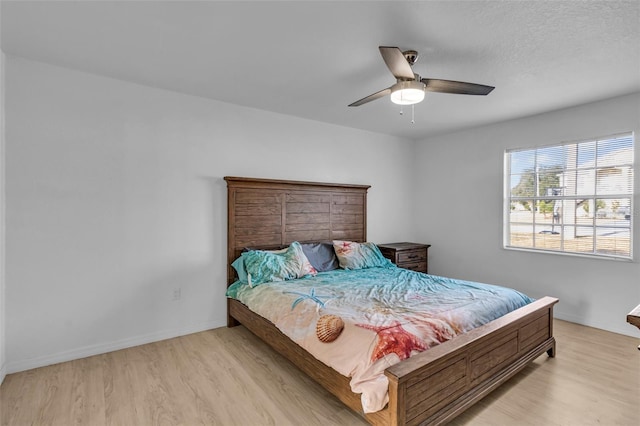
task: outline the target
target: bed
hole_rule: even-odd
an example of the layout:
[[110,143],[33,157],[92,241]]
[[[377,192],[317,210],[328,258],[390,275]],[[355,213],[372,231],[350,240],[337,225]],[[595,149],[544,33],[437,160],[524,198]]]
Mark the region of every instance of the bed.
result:
[[[284,334],[270,321],[252,311],[244,303],[228,297],[228,326],[241,324],[267,343],[370,423],[376,425],[442,424],[450,420],[497,387],[545,352],[551,357],[555,356],[555,343],[552,326],[555,298],[543,297],[476,328],[386,368],[383,373],[388,383],[388,403],[379,411],[364,413],[360,395],[351,391],[350,379],[309,354],[305,349]],[[232,264],[246,248],[277,249],[298,242],[329,241],[339,240],[364,243],[367,239],[366,212],[368,186],[232,177],[225,177],[228,189],[228,287],[239,278]]]

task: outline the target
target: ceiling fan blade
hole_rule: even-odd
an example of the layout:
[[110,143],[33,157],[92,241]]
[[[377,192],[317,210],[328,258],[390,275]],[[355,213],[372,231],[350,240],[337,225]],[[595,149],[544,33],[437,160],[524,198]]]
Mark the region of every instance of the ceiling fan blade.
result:
[[359,106],[377,99],[382,97],[391,93],[391,89],[390,87],[370,95],[357,101],[352,103],[353,104],[347,105],[350,107],[354,106]]
[[426,85],[426,91],[455,94],[482,95],[488,95],[495,87],[472,83],[447,80],[423,78],[421,81]]
[[396,79],[407,80],[411,80],[415,79],[413,71],[410,64],[407,61],[403,53],[399,48],[395,47],[379,46],[380,52],[387,66]]

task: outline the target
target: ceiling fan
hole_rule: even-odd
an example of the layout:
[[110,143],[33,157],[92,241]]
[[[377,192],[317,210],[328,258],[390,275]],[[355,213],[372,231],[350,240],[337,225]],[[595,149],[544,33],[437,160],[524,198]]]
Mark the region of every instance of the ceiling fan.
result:
[[424,99],[426,91],[457,94],[478,95],[487,95],[493,90],[493,86],[457,81],[423,78],[413,72],[412,67],[418,58],[418,52],[414,50],[401,51],[398,47],[379,46],[380,52],[388,68],[397,80],[395,84],[350,104],[349,106],[359,106],[390,94],[391,102],[402,105],[412,105],[420,102]]

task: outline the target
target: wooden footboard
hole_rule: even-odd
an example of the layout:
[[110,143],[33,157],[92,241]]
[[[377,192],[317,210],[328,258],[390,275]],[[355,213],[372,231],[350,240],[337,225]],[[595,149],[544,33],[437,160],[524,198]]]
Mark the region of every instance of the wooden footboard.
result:
[[555,356],[555,340],[553,336],[553,305],[559,300],[549,297],[545,297],[469,332],[388,368],[385,372],[389,380],[389,405],[377,413],[363,414],[359,395],[351,392],[348,378],[341,375],[315,358],[281,332],[269,321],[252,312],[243,304],[235,300],[229,300],[229,315],[255,334],[352,409],[361,414],[373,425],[394,425],[443,424],[451,420],[511,377],[540,355],[547,352],[551,357]]
[[446,423],[503,383],[540,355],[547,352],[551,357],[555,356],[555,340],[553,336],[553,305],[559,300],[549,297],[545,297],[469,332],[388,368],[385,372],[389,380],[390,409],[389,425],[409,425],[426,424],[433,425]]

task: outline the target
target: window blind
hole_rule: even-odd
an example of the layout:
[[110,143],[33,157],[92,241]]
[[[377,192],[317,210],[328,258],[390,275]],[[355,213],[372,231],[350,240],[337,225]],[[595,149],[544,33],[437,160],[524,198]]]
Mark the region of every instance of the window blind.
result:
[[634,138],[632,133],[528,149],[507,150],[505,154],[505,247],[632,259],[632,241],[634,166]]

